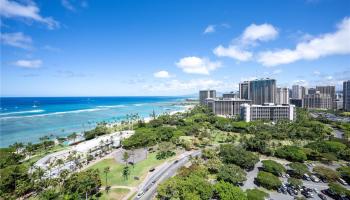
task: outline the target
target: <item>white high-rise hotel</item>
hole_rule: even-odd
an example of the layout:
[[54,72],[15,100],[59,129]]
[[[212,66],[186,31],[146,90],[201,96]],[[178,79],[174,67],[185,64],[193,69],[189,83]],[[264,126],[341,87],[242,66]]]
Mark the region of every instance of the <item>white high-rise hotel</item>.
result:
[[233,98],[215,97],[216,92],[211,90],[200,91],[199,95],[201,104],[207,105],[215,114],[228,117],[239,116],[245,121],[264,120],[270,120],[275,121],[283,119],[290,120],[295,120],[295,105],[289,105],[289,93],[288,88],[276,88],[276,79],[258,79],[251,81],[245,81],[239,84],[239,98]]
[[277,88],[276,95],[276,104],[278,105],[289,104],[289,89],[287,88]]

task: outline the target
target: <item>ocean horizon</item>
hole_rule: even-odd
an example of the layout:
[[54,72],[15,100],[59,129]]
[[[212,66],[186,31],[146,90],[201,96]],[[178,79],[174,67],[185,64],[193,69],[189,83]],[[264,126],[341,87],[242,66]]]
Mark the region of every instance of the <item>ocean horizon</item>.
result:
[[103,121],[108,122],[119,122],[126,119],[126,115],[132,113],[138,113],[141,118],[149,117],[153,110],[158,114],[180,110],[184,108],[181,104],[187,97],[151,96],[130,96],[108,97],[101,97],[1,97],[0,118],[1,127],[0,130],[0,147],[6,147],[16,142],[38,142],[40,137],[50,135],[53,137],[58,137],[66,136],[74,132],[82,132],[94,128],[96,124]]

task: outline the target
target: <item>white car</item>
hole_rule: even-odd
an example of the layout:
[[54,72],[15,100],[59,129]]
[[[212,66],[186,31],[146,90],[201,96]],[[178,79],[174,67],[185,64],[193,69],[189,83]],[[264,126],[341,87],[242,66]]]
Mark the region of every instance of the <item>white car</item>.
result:
[[320,179],[315,176],[316,175],[311,175],[310,177],[313,182],[320,182]]
[[342,184],[346,186],[347,185],[348,185],[346,181],[341,178],[339,178],[338,181]]

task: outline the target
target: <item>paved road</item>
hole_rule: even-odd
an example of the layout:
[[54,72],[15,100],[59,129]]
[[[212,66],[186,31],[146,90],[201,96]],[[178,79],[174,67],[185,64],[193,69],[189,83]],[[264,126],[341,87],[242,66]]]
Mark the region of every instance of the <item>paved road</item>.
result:
[[145,200],[152,199],[152,198],[156,193],[157,185],[163,181],[175,175],[177,170],[188,162],[191,155],[193,157],[201,155],[201,151],[197,149],[197,151],[190,152],[186,152],[180,156],[180,158],[176,161],[178,162],[168,162],[162,166],[158,167],[158,169],[153,172],[153,174],[148,177],[139,188],[137,195],[138,194],[145,193],[140,197],[136,197],[133,199],[138,200],[138,199]]

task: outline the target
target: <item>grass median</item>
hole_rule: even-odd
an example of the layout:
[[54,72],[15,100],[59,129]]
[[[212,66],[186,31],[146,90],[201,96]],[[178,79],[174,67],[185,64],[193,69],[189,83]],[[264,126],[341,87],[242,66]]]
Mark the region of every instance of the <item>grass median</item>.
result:
[[[105,186],[106,184],[105,173],[103,172],[105,167],[110,167],[110,171],[107,176],[108,185],[112,185],[133,186],[138,185],[145,177],[150,169],[157,166],[162,163],[166,161],[167,160],[157,160],[156,157],[156,153],[149,153],[146,159],[137,163],[136,163],[134,167],[130,165],[129,166],[130,171],[130,175],[128,179],[125,179],[122,174],[123,169],[125,165],[126,164],[116,162],[115,159],[105,159],[88,168],[89,169],[99,169],[102,182],[102,185]],[[139,180],[134,179],[134,177],[139,177]]]

